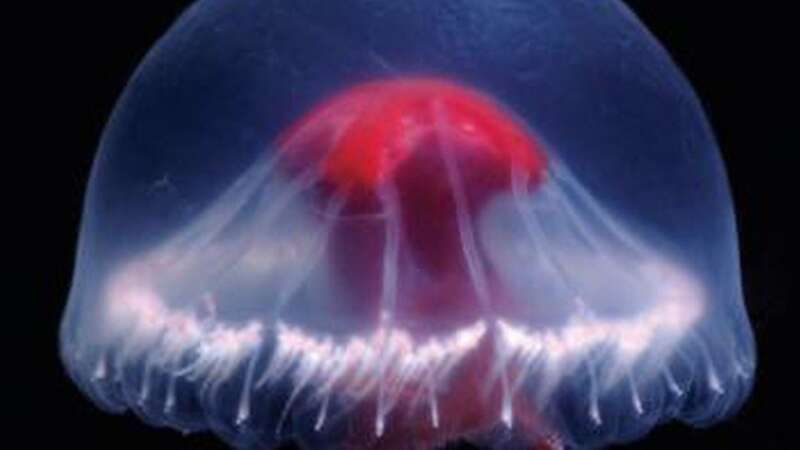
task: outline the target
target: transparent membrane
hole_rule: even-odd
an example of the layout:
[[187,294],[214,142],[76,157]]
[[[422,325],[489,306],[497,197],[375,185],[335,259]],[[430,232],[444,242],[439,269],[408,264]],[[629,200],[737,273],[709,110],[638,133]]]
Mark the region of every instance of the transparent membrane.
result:
[[657,424],[674,418],[703,427],[734,413],[751,388],[755,362],[753,340],[742,300],[732,205],[722,162],[699,102],[668,56],[625,7],[615,1],[533,0],[522,2],[348,2],[212,0],[195,3],[160,40],[133,76],[103,135],[87,193],[74,280],[62,326],[62,357],[72,378],[99,406],[114,412],[132,411],[148,422],[187,431],[211,430],[237,448],[266,448],[291,438],[311,448],[429,448],[461,437],[496,447],[593,448],[638,438]]

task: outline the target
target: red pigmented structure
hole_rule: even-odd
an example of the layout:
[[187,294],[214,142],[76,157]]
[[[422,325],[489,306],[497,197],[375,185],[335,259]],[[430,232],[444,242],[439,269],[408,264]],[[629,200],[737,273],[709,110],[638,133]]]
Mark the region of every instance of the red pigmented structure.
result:
[[[432,331],[440,331],[444,324],[459,325],[477,318],[502,300],[498,293],[480,290],[499,289],[492,277],[476,273],[481,250],[474,242],[474,221],[487,200],[498,194],[512,192],[512,173],[525,178],[530,187],[535,187],[542,179],[547,162],[543,147],[532,134],[507,111],[486,96],[474,90],[446,80],[433,78],[400,78],[369,82],[350,88],[315,108],[292,126],[279,142],[292,166],[302,170],[312,168],[327,187],[323,202],[333,193],[346,196],[345,214],[384,213],[398,228],[400,290],[409,285],[411,291],[398,294],[403,301],[379,312],[383,261],[387,250],[385,226],[378,223],[365,224],[357,221],[341,221],[333,229],[334,265],[360,295],[356,295],[365,310],[413,318],[418,322],[435,324]],[[408,265],[416,267],[413,276]]]
[[[343,218],[331,226],[331,266],[354,294],[355,307],[375,324],[401,324],[422,336],[448,333],[493,315],[513,315],[513,308],[491,268],[480,266],[485,257],[475,239],[476,219],[491,197],[512,192],[512,176],[522,177],[531,190],[542,181],[547,162],[542,145],[514,116],[483,94],[453,82],[432,78],[402,78],[370,82],[347,89],[306,114],[278,140],[289,166],[296,172],[311,171],[323,186],[319,199],[324,205],[341,196]],[[485,362],[495,360],[492,340],[486,340],[462,362],[461,373],[438,400],[447,414],[432,425],[428,411],[408,408],[420,384],[410,384],[396,400],[411,412],[394,419],[391,430],[369,445],[363,439],[374,426],[375,406],[369,404],[360,412],[364,419],[355,421],[368,429],[355,434],[354,449],[375,444],[381,448],[403,448],[411,434],[421,447],[444,443],[465,433],[492,429],[502,412],[503,394],[500,386],[483,387],[493,368]],[[531,406],[521,400],[517,420],[530,430],[543,430]],[[362,222],[358,216],[382,215],[382,220]],[[397,279],[394,287],[386,287],[387,270]],[[465,398],[475,398],[469,408],[459,409]]]
[[512,163],[528,174],[538,177],[545,166],[545,158],[540,144],[507,112],[487,97],[473,90],[445,80],[430,78],[400,78],[370,82],[350,88],[311,111],[282,138],[288,143],[301,134],[308,133],[307,139],[320,132],[333,132],[325,126],[325,122],[345,122],[334,132],[335,138],[329,149],[317,149],[324,152],[323,171],[327,180],[342,187],[353,186],[364,189],[375,189],[392,177],[400,167],[419,152],[429,153],[439,151],[451,152],[453,157],[469,159],[482,158],[484,173],[494,176],[496,182],[508,176]]

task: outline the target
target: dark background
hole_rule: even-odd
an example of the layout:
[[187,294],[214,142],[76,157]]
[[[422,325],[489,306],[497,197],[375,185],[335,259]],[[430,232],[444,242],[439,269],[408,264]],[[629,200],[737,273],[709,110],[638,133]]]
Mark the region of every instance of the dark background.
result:
[[[16,67],[24,79],[19,89],[27,99],[16,116],[33,126],[19,152],[34,159],[26,165],[8,164],[11,179],[20,178],[8,194],[20,216],[31,220],[22,222],[20,273],[11,283],[23,281],[22,294],[5,299],[11,352],[4,372],[20,379],[7,383],[4,415],[21,425],[7,428],[5,436],[25,436],[22,447],[37,448],[44,444],[87,450],[99,449],[210,450],[226,448],[210,436],[183,436],[172,431],[152,429],[130,416],[110,416],[97,409],[79,393],[64,374],[57,355],[57,329],[69,287],[83,196],[92,159],[103,127],[115,101],[138,62],[189,1],[146,0],[116,0],[104,2],[67,2],[41,7],[24,26],[28,34],[17,34],[14,44],[24,55]],[[798,48],[792,49],[790,27],[782,23],[789,12],[744,2],[630,0],[626,1],[667,48],[695,87],[714,126],[730,176],[737,213],[745,294],[759,349],[757,383],[750,401],[735,418],[706,430],[695,430],[676,423],[658,428],[642,441],[624,448],[678,450],[739,449],[787,449],[796,444],[789,437],[795,422],[793,361],[798,354],[788,303],[798,265],[790,256],[789,235],[796,230],[791,215],[798,204],[795,183],[799,150],[788,126],[798,113],[792,108],[786,62],[797,57]],[[780,2],[762,2],[774,7]]]

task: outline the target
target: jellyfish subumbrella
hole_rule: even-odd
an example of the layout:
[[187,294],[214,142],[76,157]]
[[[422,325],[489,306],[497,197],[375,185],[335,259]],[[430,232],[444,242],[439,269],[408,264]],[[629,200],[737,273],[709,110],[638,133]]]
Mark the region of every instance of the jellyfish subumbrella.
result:
[[73,283],[62,326],[61,353],[71,378],[101,407],[112,412],[132,411],[150,424],[188,431],[212,431],[234,447],[266,449],[290,440],[310,448],[433,448],[461,438],[494,448],[596,448],[641,437],[658,424],[674,419],[703,427],[736,413],[752,386],[755,365],[754,344],[742,298],[733,207],[721,158],[698,99],[669,56],[626,7],[615,0],[426,1],[201,0],[186,10],[135,71],[104,132],[88,186]]

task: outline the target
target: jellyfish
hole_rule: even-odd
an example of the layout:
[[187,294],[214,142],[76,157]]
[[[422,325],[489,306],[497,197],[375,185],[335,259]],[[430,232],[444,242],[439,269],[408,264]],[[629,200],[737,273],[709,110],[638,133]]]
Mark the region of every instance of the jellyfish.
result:
[[132,412],[150,424],[190,432],[211,431],[235,448],[269,449],[291,440],[306,448],[434,448],[462,438],[492,448],[583,449],[636,440],[670,419],[704,427],[734,414],[750,392],[755,368],[754,343],[742,297],[733,206],[715,139],[694,92],[668,55],[631,12],[616,0],[424,1],[200,0],[190,6],[143,60],[120,99],[102,136],[85,199],[74,277],[61,328],[61,355],[70,378],[100,407],[113,413]]

